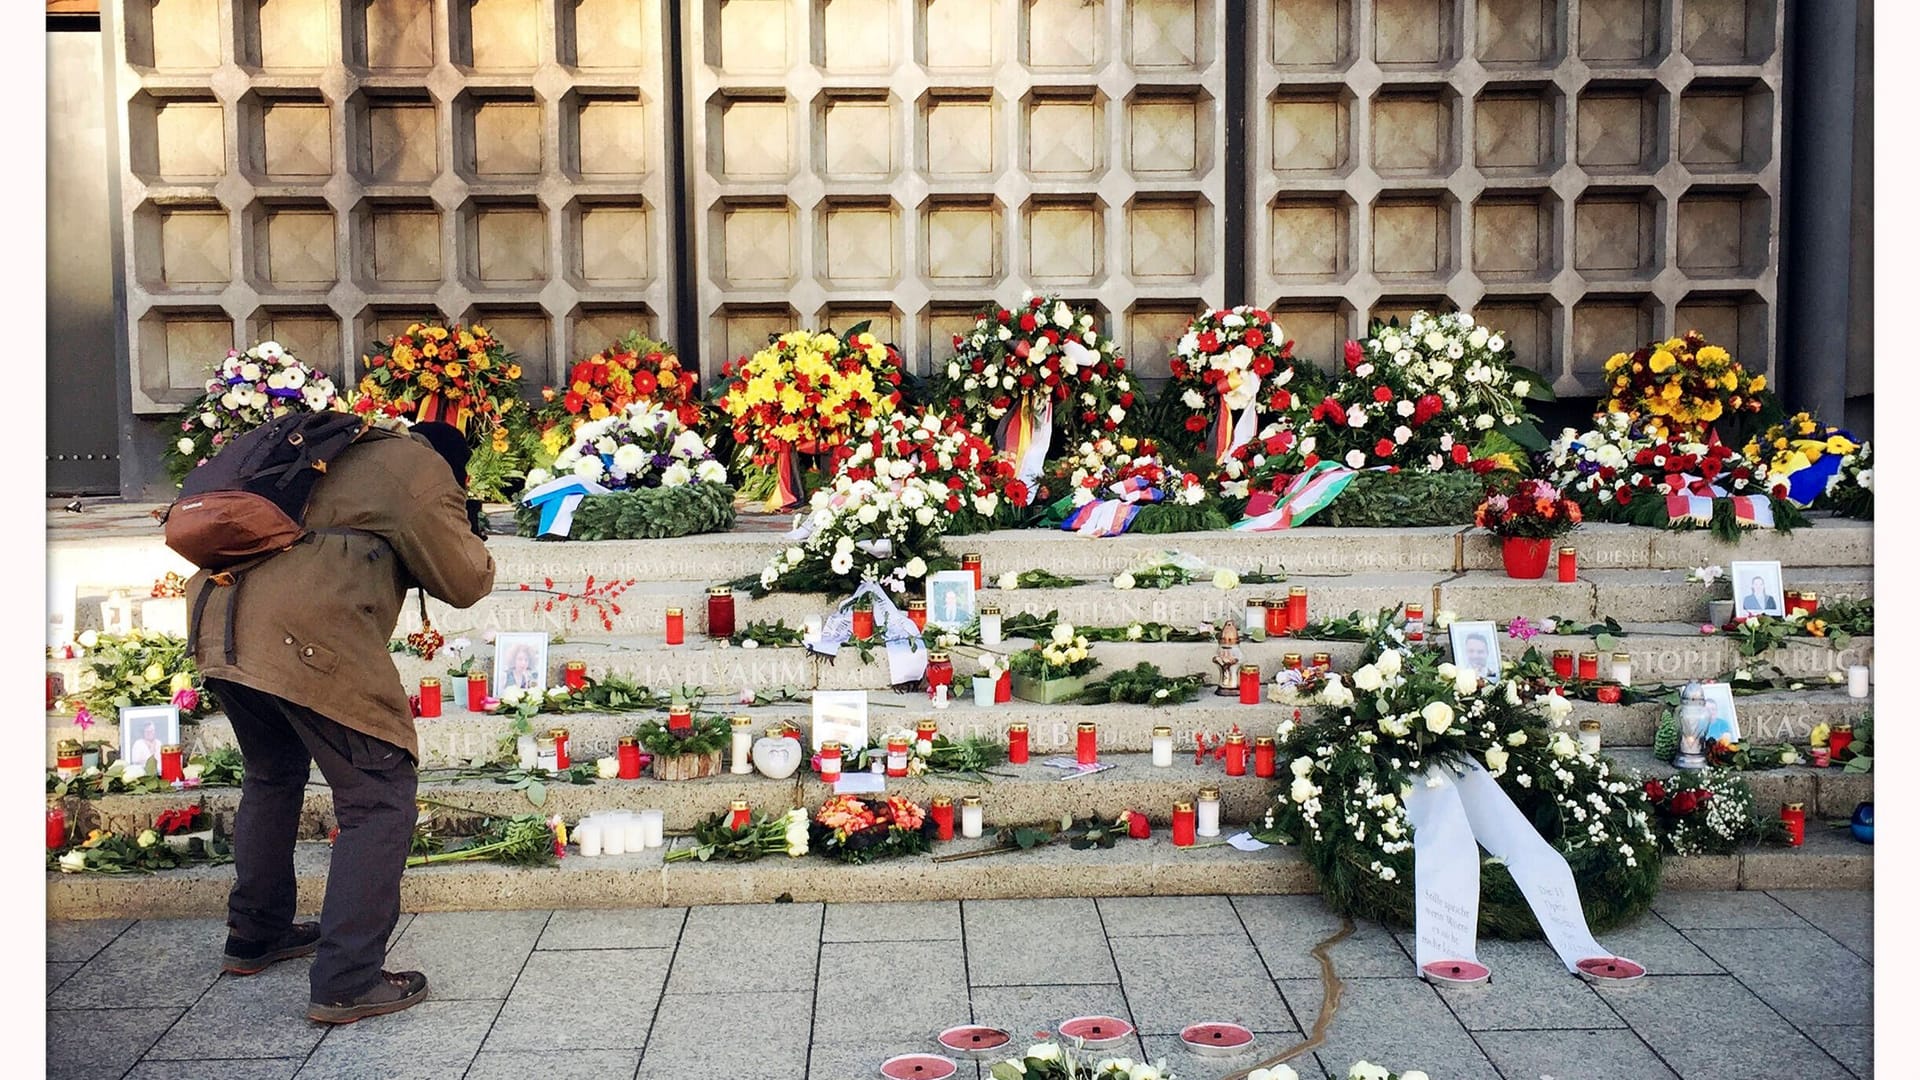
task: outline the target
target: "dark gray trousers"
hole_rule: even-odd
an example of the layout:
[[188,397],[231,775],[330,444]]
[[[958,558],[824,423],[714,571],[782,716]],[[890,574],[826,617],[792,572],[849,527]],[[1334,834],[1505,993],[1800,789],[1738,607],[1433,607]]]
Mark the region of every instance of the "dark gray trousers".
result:
[[231,722],[246,766],[233,843],[236,881],[229,900],[229,931],[248,941],[273,941],[289,929],[296,911],[297,893],[293,854],[311,765],[316,763],[330,786],[339,832],[334,842],[321,919],[321,937],[310,974],[311,998],[317,1002],[343,1002],[370,988],[377,980],[400,909],[400,884],[416,820],[417,773],[406,750],[354,730],[280,697],[224,680],[208,680]]

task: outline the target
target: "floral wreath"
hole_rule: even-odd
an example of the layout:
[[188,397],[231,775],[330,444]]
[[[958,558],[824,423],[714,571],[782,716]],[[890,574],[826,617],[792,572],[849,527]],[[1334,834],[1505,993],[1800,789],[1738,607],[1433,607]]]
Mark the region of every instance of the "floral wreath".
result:
[[1641,421],[1649,433],[1662,438],[1702,438],[1723,416],[1760,413],[1764,402],[1758,397],[1766,387],[1765,375],[1749,375],[1724,347],[1711,344],[1695,329],[1681,337],[1648,344],[1631,353],[1616,353],[1605,362],[1607,401],[1605,411],[1626,413]]
[[[1176,344],[1170,362],[1171,375],[1166,394],[1183,431],[1194,437],[1191,445],[1221,463],[1244,442],[1261,415],[1294,413],[1297,403],[1291,386],[1295,373],[1292,343],[1266,310],[1244,305],[1224,310],[1214,310],[1193,320]],[[1244,433],[1235,429],[1242,424],[1248,425]],[[1248,409],[1254,410],[1249,424]]]
[[1753,524],[1736,522],[1728,499],[1751,496],[1767,500],[1779,528],[1793,528],[1807,522],[1788,499],[1787,481],[1772,474],[1764,463],[1753,461],[1708,433],[1704,441],[1657,436],[1627,414],[1617,412],[1596,416],[1593,429],[1583,433],[1567,427],[1550,446],[1546,460],[1550,481],[1578,503],[1593,520],[1661,527],[1703,524],[1670,516],[1669,495],[1711,496],[1715,505],[1709,527],[1722,538],[1737,538],[1739,529]]
[[870,800],[851,795],[837,795],[827,799],[812,819],[812,846],[848,863],[859,864],[885,858],[929,851],[936,827],[924,810],[911,800],[899,795]]
[[228,442],[279,417],[301,411],[317,413],[335,409],[340,404],[337,389],[328,375],[302,362],[279,342],[270,340],[250,346],[246,351],[230,350],[206,383],[204,396],[177,416],[179,436],[164,449],[169,475],[178,485],[193,468],[205,463]]
[[697,373],[684,368],[672,346],[651,340],[635,329],[622,336],[618,343],[573,364],[563,387],[544,387],[542,393],[543,403],[533,411],[533,425],[549,456],[559,454],[569,434],[583,423],[608,418],[636,402],[648,402],[675,413],[683,427],[696,428],[701,425],[703,409],[698,392]]
[[571,439],[557,455],[551,472],[536,468],[528,473],[527,488],[536,489],[558,475],[573,475],[615,490],[680,487],[692,483],[725,483],[728,474],[699,433],[685,427],[678,412],[646,400],[636,400],[603,418],[582,422],[571,430]]
[[363,414],[375,411],[417,422],[442,421],[460,429],[475,441],[483,432],[491,435],[491,449],[498,454],[507,451],[506,415],[517,405],[521,367],[511,352],[481,324],[469,326],[413,323],[402,333],[376,345],[361,361],[363,373],[353,411]]

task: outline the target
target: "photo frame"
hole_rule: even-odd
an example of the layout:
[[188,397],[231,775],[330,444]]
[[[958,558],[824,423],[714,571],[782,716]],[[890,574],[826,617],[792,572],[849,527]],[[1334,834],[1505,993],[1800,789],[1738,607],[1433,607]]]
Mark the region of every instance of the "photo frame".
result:
[[1740,743],[1742,739],[1731,685],[1723,682],[1701,683],[1700,688],[1712,713],[1706,731],[1706,741],[1710,745],[1728,737],[1734,744]]
[[180,745],[181,721],[179,707],[170,704],[164,705],[123,707],[119,711],[119,759],[126,763],[126,775],[136,776],[148,773],[159,775],[162,747]]
[[864,749],[868,744],[868,696],[865,690],[838,691],[816,690],[812,696],[812,717],[811,748],[817,752],[826,741],[838,742],[845,749]]
[[1454,665],[1473,669],[1489,680],[1497,680],[1501,674],[1501,656],[1498,627],[1491,621],[1456,621],[1450,624],[1448,630]]
[[927,577],[928,624],[945,629],[961,629],[972,623],[976,616],[976,597],[973,572],[965,570],[936,572]]
[[496,697],[510,687],[534,693],[544,693],[548,685],[548,660],[549,638],[546,632],[503,632],[495,636],[491,691]]
[[1729,566],[1729,580],[1733,598],[1735,615],[1741,617],[1763,614],[1783,617],[1786,613],[1781,563],[1776,560],[1763,561],[1732,561]]

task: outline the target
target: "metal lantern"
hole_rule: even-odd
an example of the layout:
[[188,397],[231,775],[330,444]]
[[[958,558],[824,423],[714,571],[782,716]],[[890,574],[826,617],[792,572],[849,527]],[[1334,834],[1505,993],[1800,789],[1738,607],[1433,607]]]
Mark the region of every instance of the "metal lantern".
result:
[[1679,748],[1674,764],[1679,769],[1699,769],[1705,767],[1706,761],[1703,751],[1707,730],[1712,714],[1708,706],[1702,689],[1698,683],[1690,682],[1682,689],[1681,700],[1676,717],[1679,730]]

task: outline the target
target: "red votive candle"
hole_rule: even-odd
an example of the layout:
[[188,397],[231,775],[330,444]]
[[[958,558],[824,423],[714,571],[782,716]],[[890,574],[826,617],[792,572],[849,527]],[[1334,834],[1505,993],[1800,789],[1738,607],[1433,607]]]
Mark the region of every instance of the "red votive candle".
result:
[[1425,640],[1425,628],[1424,605],[1410,603],[1406,605],[1405,632],[1406,640],[1410,642],[1421,642]]
[[442,715],[443,697],[440,678],[428,676],[421,679],[419,683],[419,715],[423,718],[437,718]]
[[1267,635],[1271,637],[1280,637],[1286,634],[1290,610],[1289,601],[1284,599],[1269,597],[1266,601],[1265,627]]
[[925,676],[929,697],[937,697],[936,688],[943,686],[948,687],[950,695],[954,676],[953,667],[948,653],[941,652],[929,652]]
[[1181,847],[1191,846],[1195,843],[1196,831],[1196,815],[1193,803],[1184,800],[1174,802],[1172,818],[1172,836],[1174,845]]
[[1577,559],[1576,548],[1569,546],[1561,546],[1558,551],[1557,572],[1558,581],[1564,583],[1576,582],[1577,577]]
[[1239,676],[1239,702],[1244,705],[1257,705],[1261,699],[1261,685],[1259,665],[1247,664],[1241,666]]
[[729,638],[735,633],[735,601],[731,586],[714,586],[709,591],[707,605],[707,627],[708,637],[716,639]]
[[668,723],[669,731],[683,734],[690,731],[692,726],[690,709],[686,707],[672,707],[669,712]]
[[907,776],[911,755],[911,739],[904,737],[895,737],[887,739],[887,750],[885,775],[890,778],[903,778]]
[[665,636],[666,644],[672,646],[682,645],[685,641],[685,621],[683,608],[672,607],[665,610]]
[[875,624],[874,613],[870,608],[864,609],[857,608],[852,611],[852,633],[855,638],[866,639],[872,637]]
[[57,804],[50,804],[47,811],[47,822],[46,826],[47,846],[50,851],[64,847],[66,838],[66,816],[63,807]]
[[952,797],[940,794],[931,800],[930,815],[937,827],[937,838],[941,841],[950,841],[954,839],[954,809]]
[[1286,670],[1299,671],[1303,669],[1303,660],[1301,654],[1297,653],[1287,653],[1283,655],[1283,666]]
[[840,779],[842,768],[842,751],[839,743],[830,741],[822,744],[819,753],[819,775],[823,783],[834,784]]
[[1097,763],[1097,728],[1095,722],[1083,721],[1076,725],[1076,759],[1079,764],[1087,765]]
[[618,778],[625,780],[639,779],[641,771],[640,756],[640,749],[637,737],[627,736],[619,738],[617,751],[618,767]]
[[571,766],[570,753],[570,734],[567,729],[555,727],[548,732],[549,737],[554,740],[556,751],[556,763],[557,769],[565,770]]
[[967,553],[962,556],[961,569],[971,572],[975,589],[979,592],[983,587],[983,565],[982,556],[978,553]]
[[566,662],[564,669],[564,682],[566,689],[570,692],[577,692],[585,688],[586,682],[586,665],[584,661],[573,660]]
[[1228,776],[1245,776],[1247,772],[1248,747],[1244,735],[1237,730],[1226,735],[1225,748],[1225,771]]
[[162,746],[160,758],[160,775],[162,780],[169,782],[184,780],[182,748],[178,745]]
[[931,719],[922,719],[916,723],[915,736],[916,744],[924,744],[924,748],[916,745],[915,750],[929,755],[933,748],[933,741],[938,734],[938,722]]
[[730,804],[731,814],[728,827],[733,831],[741,831],[751,826],[751,813],[749,803],[745,800],[732,800]]
[[1308,620],[1308,597],[1306,588],[1296,586],[1289,589],[1287,613],[1287,627],[1290,632],[1302,630],[1306,627]]
[[1315,652],[1309,662],[1313,669],[1323,672],[1328,672],[1331,668],[1331,660],[1330,653],[1324,652]]
[[924,632],[927,624],[927,602],[923,599],[914,599],[907,602],[907,614],[917,629]]
[[1254,775],[1259,778],[1274,778],[1277,770],[1277,751],[1275,739],[1271,736],[1258,736],[1254,741]]
[[59,740],[56,745],[56,775],[63,781],[77,777],[84,771],[84,760],[82,747],[77,740]]
[[[1574,653],[1570,650],[1555,650],[1552,655],[1552,666],[1556,675],[1562,678],[1572,678],[1574,671]],[[1595,658],[1596,672],[1597,670],[1597,654]]]
[[467,709],[472,712],[484,712],[489,689],[488,675],[483,672],[473,672],[468,675],[466,680],[467,694]]
[[1578,677],[1583,680],[1596,680],[1598,675],[1598,654],[1594,652],[1581,652],[1578,658]]
[[1029,734],[1028,725],[1024,723],[1011,723],[1008,729],[1008,759],[1011,764],[1026,764],[1029,760]]
[[994,700],[996,704],[1010,703],[1012,699],[1011,684],[1011,670],[1002,671],[996,682],[995,687]]
[[[1799,611],[1806,614],[1811,614],[1818,609],[1818,599],[1816,593],[1808,592],[1801,592],[1799,599]],[[1790,614],[1793,609],[1789,608]]]
[[1128,834],[1131,839],[1149,839],[1151,835],[1151,825],[1147,816],[1137,811],[1128,810]]
[[1793,846],[1803,846],[1805,837],[1806,815],[1804,803],[1783,803],[1781,811],[1781,820],[1787,832],[1789,844]]
[[1847,750],[1853,740],[1851,724],[1834,724],[1830,729],[1828,748],[1832,760],[1839,760],[1841,754]]

